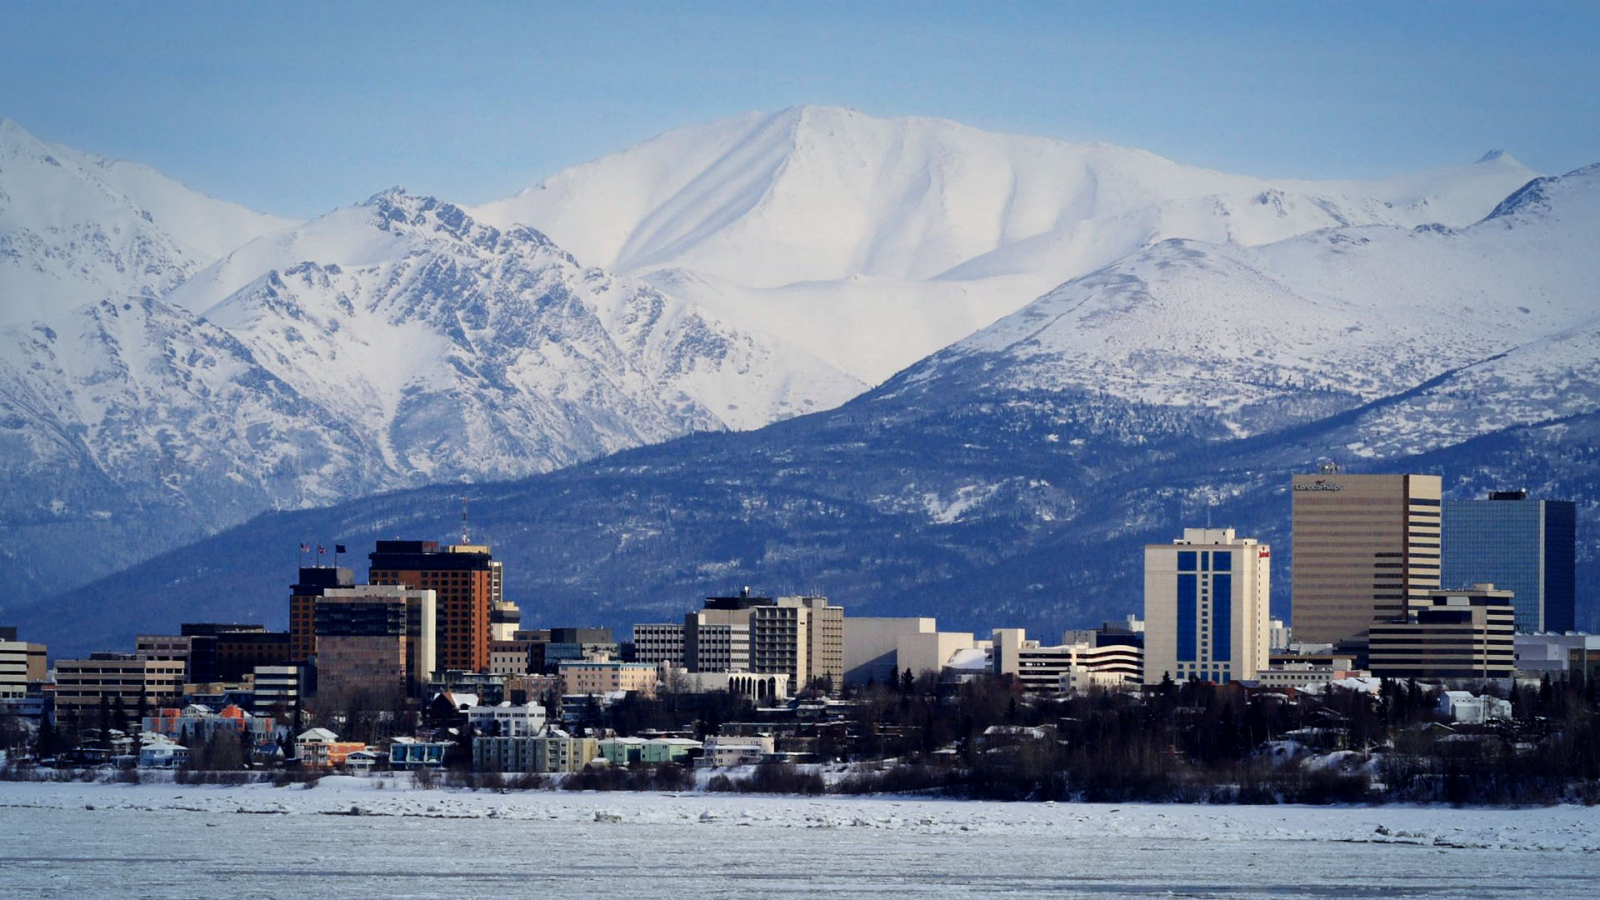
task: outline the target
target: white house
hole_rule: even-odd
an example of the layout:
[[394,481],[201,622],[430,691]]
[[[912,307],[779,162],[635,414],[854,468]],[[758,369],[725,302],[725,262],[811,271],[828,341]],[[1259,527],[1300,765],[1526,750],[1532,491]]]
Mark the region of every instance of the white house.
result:
[[1450,717],[1455,721],[1462,724],[1482,724],[1488,721],[1510,719],[1512,714],[1511,702],[1489,695],[1477,696],[1465,691],[1445,691],[1437,705],[1437,713]]

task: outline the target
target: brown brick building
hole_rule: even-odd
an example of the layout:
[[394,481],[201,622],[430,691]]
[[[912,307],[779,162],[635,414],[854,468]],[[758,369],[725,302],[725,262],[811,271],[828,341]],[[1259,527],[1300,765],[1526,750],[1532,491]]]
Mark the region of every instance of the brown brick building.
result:
[[448,670],[486,672],[490,669],[491,610],[504,599],[501,564],[493,559],[487,545],[441,545],[431,541],[378,541],[376,551],[369,555],[369,582],[374,585],[400,585],[419,590],[434,590],[436,598],[435,663],[433,667],[436,677]]

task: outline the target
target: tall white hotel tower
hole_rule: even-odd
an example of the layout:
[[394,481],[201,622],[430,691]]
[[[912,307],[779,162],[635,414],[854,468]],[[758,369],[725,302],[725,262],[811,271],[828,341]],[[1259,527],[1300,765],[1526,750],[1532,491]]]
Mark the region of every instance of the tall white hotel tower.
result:
[[1144,579],[1145,648],[1144,677],[1147,684],[1159,684],[1165,674],[1180,682],[1192,676],[1219,683],[1252,679],[1269,664],[1270,547],[1249,538],[1237,538],[1233,529],[1185,529],[1183,538],[1172,543],[1146,545]]

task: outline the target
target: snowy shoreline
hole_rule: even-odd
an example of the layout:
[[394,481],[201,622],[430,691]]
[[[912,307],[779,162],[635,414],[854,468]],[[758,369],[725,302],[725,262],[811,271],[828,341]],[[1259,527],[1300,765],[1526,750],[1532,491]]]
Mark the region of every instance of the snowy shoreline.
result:
[[575,825],[888,829],[912,834],[987,833],[1052,836],[1057,839],[1129,839],[1311,841],[1593,854],[1600,853],[1600,808],[1571,805],[1523,809],[1422,806],[1237,806],[976,801],[902,796],[787,796],[698,793],[645,793],[420,789],[383,779],[328,776],[313,786],[66,783],[0,783],[0,819],[54,810],[268,816],[330,815],[449,819],[555,820]]

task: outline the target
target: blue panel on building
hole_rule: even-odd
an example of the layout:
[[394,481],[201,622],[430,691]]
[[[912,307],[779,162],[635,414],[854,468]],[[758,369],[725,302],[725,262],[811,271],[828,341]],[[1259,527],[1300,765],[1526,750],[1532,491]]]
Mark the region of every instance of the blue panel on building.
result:
[[1219,573],[1212,577],[1212,616],[1213,622],[1212,655],[1216,661],[1231,661],[1231,627],[1232,575]]
[[1177,649],[1176,656],[1179,661],[1192,661],[1196,658],[1197,590],[1197,576],[1193,574],[1178,574],[1177,579]]

